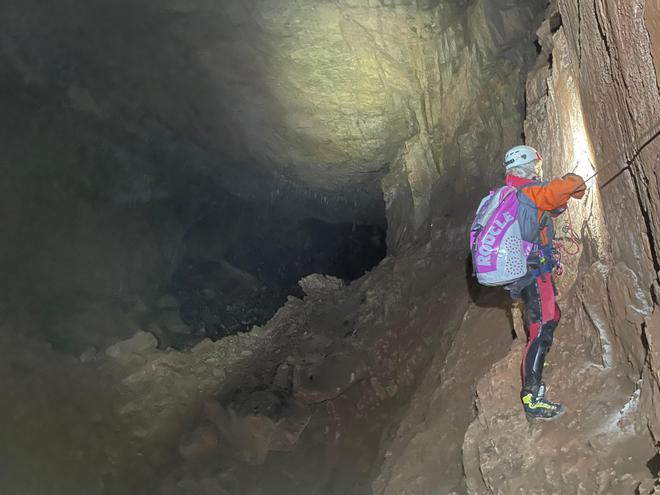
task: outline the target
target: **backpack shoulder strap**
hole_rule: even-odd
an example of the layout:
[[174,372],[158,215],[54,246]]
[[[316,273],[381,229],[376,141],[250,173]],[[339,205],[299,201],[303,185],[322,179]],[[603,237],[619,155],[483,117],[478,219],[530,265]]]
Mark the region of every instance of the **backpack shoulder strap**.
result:
[[[539,180],[528,183],[516,189],[518,190],[517,196],[519,201],[526,204],[531,207],[538,208],[534,202],[529,197],[524,194],[519,194],[525,189],[534,186],[543,186],[549,183],[548,181],[542,180]],[[540,243],[540,239],[541,233],[548,225],[550,215],[549,212],[544,212],[538,219],[538,225],[536,230],[535,239],[535,243],[538,244]]]
[[477,231],[484,227],[495,211],[513,194],[517,194],[517,189],[511,186],[506,185],[491,191],[492,192],[487,197],[483,199],[479,207],[471,228],[472,231]]

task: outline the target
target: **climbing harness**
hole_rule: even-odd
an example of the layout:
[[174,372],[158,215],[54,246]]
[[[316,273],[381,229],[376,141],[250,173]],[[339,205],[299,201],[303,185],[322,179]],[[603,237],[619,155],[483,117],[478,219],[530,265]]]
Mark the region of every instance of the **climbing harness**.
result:
[[550,246],[544,248],[540,248],[531,252],[527,260],[528,267],[535,278],[540,277],[545,283],[545,275],[552,272],[560,263],[560,257],[558,258],[557,250]]

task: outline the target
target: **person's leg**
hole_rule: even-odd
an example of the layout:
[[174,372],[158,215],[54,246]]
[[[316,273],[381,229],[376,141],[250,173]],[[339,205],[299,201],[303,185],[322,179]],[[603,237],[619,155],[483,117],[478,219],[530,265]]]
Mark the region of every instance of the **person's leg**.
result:
[[554,331],[558,324],[560,316],[559,309],[556,303],[553,283],[551,277],[548,273],[544,280],[540,277],[522,290],[521,294],[524,307],[524,314],[525,322],[529,332],[528,344],[523,357],[522,368],[523,390],[536,392],[542,381],[542,374],[545,357],[553,341]]
[[536,393],[542,382],[542,375],[546,355],[553,341],[553,337],[554,331],[557,325],[557,321],[551,321],[544,324],[535,323],[536,330],[533,338],[531,329],[530,332],[530,340],[524,357],[523,376],[523,390]]
[[524,391],[533,386],[534,376],[529,374],[528,357],[532,344],[536,341],[541,327],[541,309],[539,289],[536,279],[521,291],[521,297],[523,305],[523,313],[525,325],[528,331],[528,342],[523,354],[521,366],[521,373],[523,388]]
[[539,277],[531,284],[522,291],[525,321],[529,331],[529,341],[523,357],[521,368],[523,385],[521,396],[527,414],[547,419],[554,417],[561,413],[561,406],[545,400],[542,378],[545,357],[553,341],[554,331],[558,324],[560,316],[559,309],[556,303],[553,283],[550,274],[546,274],[545,279]]

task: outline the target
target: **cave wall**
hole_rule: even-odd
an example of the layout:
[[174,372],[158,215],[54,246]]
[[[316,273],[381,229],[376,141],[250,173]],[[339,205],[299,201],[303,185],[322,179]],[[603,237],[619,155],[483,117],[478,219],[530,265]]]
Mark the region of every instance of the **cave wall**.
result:
[[657,25],[659,14],[656,2],[635,1],[624,4],[606,1],[587,6],[568,1],[560,1],[559,6],[567,31],[567,51],[575,72],[584,109],[585,126],[595,152],[595,170],[603,170],[598,181],[603,204],[604,220],[608,232],[612,270],[607,279],[607,297],[612,318],[608,329],[615,346],[615,361],[627,369],[631,379],[642,393],[637,413],[642,433],[650,433],[657,445],[659,438],[658,396],[659,391],[657,355],[660,335],[657,323],[658,245],[660,194],[657,169],[660,158],[660,143],[657,138],[660,124],[657,110],[660,104],[659,81],[657,77]]
[[[383,465],[373,485],[376,493],[434,493],[442,490],[473,493],[652,493],[658,474],[652,466],[658,449],[658,406],[657,243],[658,167],[660,144],[654,137],[660,129],[658,120],[657,37],[657,5],[653,2],[583,2],[562,1],[549,3],[544,23],[538,28],[539,55],[527,78],[525,140],[544,155],[544,177],[551,178],[573,172],[589,178],[598,170],[583,201],[571,201],[568,213],[557,219],[557,231],[562,248],[563,274],[557,277],[562,316],[544,374],[551,399],[562,402],[569,410],[559,421],[545,425],[527,423],[519,405],[520,358],[526,344],[515,339],[505,356],[483,368],[463,358],[477,343],[465,348],[461,338],[454,338],[449,356],[437,354],[407,408],[393,441],[388,444]],[[461,332],[499,340],[490,325],[511,325],[498,320],[499,314],[477,304],[467,310]],[[459,401],[461,391],[447,394],[457,379],[474,391],[473,411]],[[457,410],[474,415],[472,423],[446,419]],[[452,456],[454,437],[462,440],[462,464]],[[465,486],[451,480],[453,462],[465,475]],[[474,316],[490,321],[471,323]]]
[[[567,266],[577,274],[576,291],[583,300],[585,314],[608,315],[604,328],[598,324],[580,326],[585,341],[594,343],[594,359],[608,367],[620,367],[625,369],[635,390],[642,389],[637,419],[658,442],[658,410],[657,349],[659,336],[655,317],[658,280],[659,183],[656,169],[660,159],[660,142],[656,139],[660,126],[657,110],[660,100],[656,71],[654,31],[658,18],[657,5],[641,1],[621,5],[614,2],[601,2],[588,6],[560,0],[559,7],[564,26],[553,35],[548,51],[552,50],[551,78],[547,79],[537,72],[528,80],[528,117],[525,129],[531,143],[545,149],[548,156],[547,171],[553,176],[575,171],[587,177],[599,172],[596,179],[592,180],[588,198],[572,208],[575,227],[582,237],[583,252]],[[547,93],[539,95],[529,88],[542,86],[546,82]],[[603,265],[608,267],[604,275],[595,275]],[[563,135],[553,135],[551,129],[560,129]],[[567,295],[571,286],[568,282],[563,289]]]
[[[624,284],[608,288],[611,293],[628,292],[639,297],[638,303],[624,302],[615,294],[610,295],[612,315],[626,313],[613,323],[619,344],[630,349],[617,357],[620,363],[635,363],[633,376],[641,374],[646,352],[641,345],[641,319],[632,317],[624,307],[629,303],[640,308],[640,316],[650,316],[653,310],[652,296],[657,279],[656,231],[657,227],[657,180],[654,168],[658,159],[658,143],[653,139],[660,127],[655,110],[659,98],[649,36],[643,24],[642,6],[628,11],[618,9],[612,15],[582,10],[581,22],[593,32],[602,29],[601,44],[583,42],[574,35],[577,29],[585,37],[586,27],[574,24],[571,5],[560,5],[564,26],[553,35],[546,48],[552,55],[552,65],[543,67],[531,74],[528,83],[528,116],[525,127],[529,142],[546,151],[546,173],[552,177],[575,171],[586,178],[600,172],[591,182],[587,199],[571,206],[571,226],[567,215],[558,223],[561,232],[570,226],[581,235],[582,249],[578,255],[566,259],[567,268],[578,276],[562,280],[563,293],[568,294],[577,278],[577,289],[581,291],[580,272],[598,262],[612,267],[611,276]],[[621,30],[629,31],[624,20],[637,20],[636,33],[621,34]],[[604,22],[610,25],[611,33],[603,28]],[[619,48],[607,52],[610,44]],[[611,101],[611,105],[602,105],[602,101]]]
[[[549,7],[548,18],[538,31],[543,51],[527,82],[527,113],[525,129],[527,141],[544,153],[544,175],[550,178],[574,171],[586,178],[597,172],[583,201],[572,201],[568,212],[558,223],[559,236],[564,248],[564,275],[558,278],[564,316],[549,358],[548,383],[553,394],[570,409],[556,426],[525,429],[510,408],[517,406],[517,391],[510,383],[517,380],[520,345],[514,345],[510,354],[487,372],[477,385],[477,416],[466,433],[463,458],[469,493],[513,492],[518,490],[571,491],[578,487],[589,492],[622,493],[652,493],[658,474],[652,465],[658,449],[659,412],[657,293],[658,176],[656,170],[660,157],[658,107],[659,99],[654,37],[658,9],[653,2],[578,2],[560,0]],[[571,227],[577,235],[572,242]]]
[[[56,7],[36,3],[4,4],[3,52],[30,84],[58,86],[76,106],[106,119],[153,119],[208,148],[220,150],[233,159],[252,161],[328,193],[339,190],[368,202],[367,191],[352,190],[355,184],[367,189],[374,185],[373,176],[396,158],[402,144],[419,133],[436,140],[435,153],[458,135],[467,135],[466,127],[493,118],[490,114],[520,110],[515,100],[502,101],[503,108],[471,109],[476,95],[499,89],[498,82],[521,76],[515,66],[502,60],[495,64],[488,58],[496,53],[513,62],[524,56],[515,44],[529,35],[528,25],[541,5],[510,1],[468,3],[464,1],[418,5],[408,1],[383,3],[364,1],[310,3],[303,1],[194,2],[184,5],[180,1],[142,2],[87,2],[83,7],[72,2]],[[479,157],[468,142],[460,144],[465,161]],[[475,77],[487,70],[492,79]],[[482,133],[490,127],[480,123]]]
[[[90,300],[129,297],[141,292],[154,292],[170,274],[186,221],[194,215],[194,206],[187,209],[177,208],[172,198],[176,193],[164,183],[171,177],[154,166],[158,156],[163,169],[168,167],[163,154],[149,144],[132,138],[120,130],[80,116],[57,99],[29,89],[11,71],[3,70],[0,77],[3,97],[2,146],[0,159],[3,175],[0,213],[5,239],[0,250],[0,265],[5,276],[3,283],[3,320],[22,317],[25,328],[43,324],[60,312],[65,313]],[[174,174],[180,184],[192,181],[181,174]]]
[[[441,365],[469,304],[464,261],[465,226],[477,196],[500,177],[502,152],[520,140],[525,66],[533,57],[532,30],[543,2],[501,1],[415,2],[403,1],[285,2],[144,2],[40,4],[2,5],[4,68],[29,97],[55,136],[52,141],[80,149],[78,134],[87,129],[91,149],[108,148],[108,172],[76,156],[60,161],[59,146],[31,163],[73,171],[68,182],[88,185],[82,193],[48,187],[56,181],[32,171],[24,176],[25,197],[36,197],[29,209],[8,215],[7,225],[25,229],[25,244],[39,244],[45,233],[61,233],[28,259],[38,261],[59,250],[60,273],[49,263],[33,268],[45,291],[52,292],[53,280],[69,281],[70,273],[83,273],[85,289],[105,287],[104,295],[156,285],[170,270],[183,233],[215,195],[232,193],[256,207],[289,204],[281,209],[294,217],[302,212],[328,220],[375,220],[384,191],[391,256],[371,274],[345,289],[332,280],[323,282],[302,301],[292,298],[278,317],[252,335],[201,343],[193,352],[162,352],[145,333],[89,358],[90,366],[115,373],[121,384],[116,413],[134,426],[141,445],[164,436],[171,455],[178,437],[200,405],[225,383],[225,364],[246,361],[257,345],[264,345],[249,364],[268,380],[292,349],[279,347],[278,338],[297,346],[290,360],[292,372],[304,377],[311,366],[325,381],[300,380],[294,392],[318,418],[309,435],[327,430],[337,433],[321,468],[329,485],[337,472],[348,469],[363,482],[380,463],[378,444],[387,445],[392,426],[433,355]],[[359,444],[369,424],[369,450],[350,469],[336,459]],[[42,102],[55,100],[54,109],[74,119],[74,125],[63,125]],[[21,240],[7,256],[8,264],[24,261]],[[452,484],[461,474],[456,445],[452,446]],[[196,465],[180,474],[195,494]],[[500,308],[475,320],[505,322]],[[18,204],[15,182],[7,182],[6,201]],[[125,171],[113,173],[114,155],[124,157]],[[6,166],[27,158],[19,145]],[[30,224],[21,223],[29,211],[41,220]],[[99,200],[97,195],[116,181],[111,193]],[[80,253],[70,257],[67,246],[76,246]],[[103,270],[94,267],[96,259],[103,258]],[[93,210],[84,223],[78,218]],[[389,493],[401,493],[393,483]]]
[[23,286],[4,302],[6,308],[24,308],[23,317],[49,323],[48,308],[61,306],[63,300],[149,298],[163,288],[176,266],[183,236],[205,211],[237,198],[232,204],[277,211],[280,217],[383,225],[383,193],[387,211],[388,243],[392,255],[441,231],[448,242],[462,243],[462,224],[469,208],[462,203],[493,173],[504,148],[519,139],[522,101],[518,90],[524,76],[519,64],[530,60],[532,51],[518,48],[531,37],[529,27],[543,2],[500,1],[496,2],[306,2],[302,1],[196,2],[69,2],[56,6],[36,1],[0,5],[0,58],[7,119],[1,166],[12,172],[5,177],[3,220],[10,241],[3,246],[3,264]]

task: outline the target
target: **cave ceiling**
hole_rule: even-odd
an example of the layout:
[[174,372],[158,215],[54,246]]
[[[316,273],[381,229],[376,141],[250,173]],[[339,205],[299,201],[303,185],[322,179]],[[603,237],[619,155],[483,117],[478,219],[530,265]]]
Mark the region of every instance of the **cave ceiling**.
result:
[[[307,197],[308,203],[331,217],[378,222],[383,210],[380,181],[412,137],[424,132],[452,134],[462,123],[462,115],[453,123],[444,122],[441,113],[455,114],[463,93],[478,89],[462,83],[475,71],[472,58],[484,60],[486,51],[510,52],[519,33],[510,13],[530,17],[531,7],[520,14],[520,4],[504,1],[483,7],[491,32],[486,33],[467,11],[477,8],[465,2],[413,2],[357,0],[338,2],[312,2],[301,0],[197,1],[101,1],[48,3],[38,0],[2,3],[0,43],[5,70],[17,72],[24,82],[62,100],[66,106],[97,121],[120,125],[147,141],[187,141],[205,157],[182,164],[211,178],[231,193],[255,200],[275,195]],[[428,76],[430,63],[437,74]],[[456,87],[446,87],[455,78]]]

